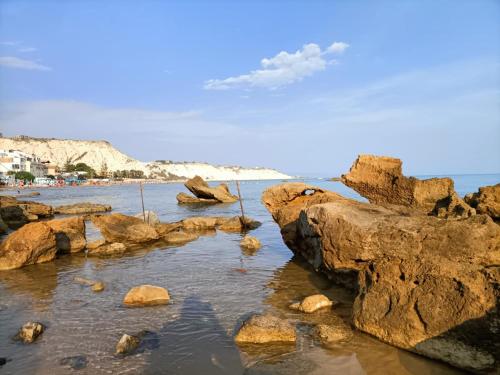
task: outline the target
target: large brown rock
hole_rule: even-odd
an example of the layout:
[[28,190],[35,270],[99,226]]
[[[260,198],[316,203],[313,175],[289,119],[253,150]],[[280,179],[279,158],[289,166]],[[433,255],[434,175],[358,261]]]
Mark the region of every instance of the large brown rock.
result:
[[82,251],[86,245],[86,229],[85,222],[83,217],[72,217],[70,218],[48,221],[45,223],[52,228],[56,235],[57,248],[59,253],[74,253]]
[[57,250],[56,243],[56,234],[48,224],[41,222],[27,224],[11,234],[4,240],[0,246],[0,270],[6,270],[18,268],[27,265],[50,261],[56,257]]
[[480,187],[478,193],[472,193],[467,195],[464,199],[469,205],[476,209],[477,214],[485,214],[490,216],[496,221],[500,221],[500,183],[495,185],[491,186]]
[[125,243],[141,243],[150,242],[159,239],[159,236],[154,227],[147,224],[142,220],[138,218],[117,213],[116,214],[104,215],[96,215],[91,218],[92,222],[100,231],[107,242],[111,243],[116,242]]
[[54,208],[54,214],[87,214],[111,211],[112,207],[109,205],[84,202],[83,203],[79,203],[67,205],[58,206]]
[[0,196],[0,215],[7,226],[13,229],[16,229],[29,222],[35,221],[41,218],[53,217],[53,210],[51,206],[36,202],[28,201],[21,201],[9,196]]
[[[447,220],[423,214],[419,211],[403,210],[354,201],[309,188],[313,193],[309,196],[296,193],[301,191],[296,184],[287,184],[267,190],[262,199],[282,229],[283,237],[290,248],[335,280],[350,284],[359,292],[353,310],[353,320],[356,327],[396,346],[450,363],[455,366],[476,371],[496,367],[500,362],[500,343],[497,332],[498,320],[498,301],[500,297],[500,227],[484,214],[458,220]],[[313,204],[321,195],[331,203]]]
[[[215,200],[222,203],[230,203],[235,202],[239,199],[237,197],[231,194],[227,185],[223,183],[215,187],[210,187],[200,176],[196,176],[193,178],[188,180],[185,184],[186,188],[195,196],[198,198],[207,200]],[[185,197],[186,196],[182,196],[183,202],[178,198],[179,202],[183,203],[187,203]]]
[[412,177],[405,177],[402,172],[402,160],[395,158],[382,156],[360,155],[354,163],[349,172],[342,176],[342,182],[356,191],[372,203],[382,205],[401,205],[420,210],[425,213],[432,214],[442,217],[468,217],[475,214],[475,210],[468,205],[455,193],[453,180],[449,178],[434,178],[422,180]]

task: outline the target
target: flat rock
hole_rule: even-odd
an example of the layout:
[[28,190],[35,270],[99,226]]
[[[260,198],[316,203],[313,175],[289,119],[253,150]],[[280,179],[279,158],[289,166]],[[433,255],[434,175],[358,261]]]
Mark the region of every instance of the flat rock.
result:
[[127,293],[123,301],[124,304],[130,306],[141,306],[160,305],[167,304],[170,299],[169,294],[167,290],[161,287],[150,285],[142,285],[133,288]]
[[38,322],[28,322],[21,327],[16,337],[18,339],[26,343],[32,343],[43,333],[45,328],[44,325]]
[[235,337],[235,341],[238,343],[259,343],[282,342],[296,342],[296,334],[295,327],[287,321],[267,314],[262,315],[254,315],[245,321]]
[[329,298],[324,295],[320,294],[315,294],[317,295],[312,295],[305,298],[300,302],[288,306],[292,309],[300,311],[306,313],[312,313],[318,310],[331,307],[333,303]]
[[59,253],[75,253],[84,250],[86,246],[86,226],[83,217],[72,217],[63,219],[46,221],[45,223],[52,228],[56,235],[56,239],[57,249]]
[[48,224],[41,222],[27,224],[9,235],[0,245],[0,270],[6,270],[18,268],[27,265],[51,261],[56,257],[57,250],[56,241],[56,234]]
[[246,235],[240,242],[240,246],[245,249],[250,250],[257,250],[261,248],[261,242],[256,238],[252,236]]
[[100,231],[105,240],[110,243],[116,242],[125,243],[141,243],[150,242],[159,239],[159,236],[154,227],[145,223],[141,219],[117,213],[116,214],[104,215],[95,215],[91,217],[92,222]]
[[199,198],[189,195],[185,193],[181,192],[176,197],[177,200],[179,204],[215,204],[222,203],[216,199],[209,199]]
[[77,203],[68,205],[64,205],[58,206],[54,208],[54,214],[90,214],[94,213],[107,212],[112,210],[112,207],[110,205],[93,203],[84,202],[82,203]]
[[325,344],[337,342],[342,341],[346,341],[352,338],[353,334],[352,330],[348,326],[344,325],[335,325],[319,324],[314,327],[312,332],[314,337],[321,342]]
[[113,256],[121,256],[127,251],[127,247],[125,244],[118,242],[111,243],[106,243],[102,245],[95,248],[87,249],[87,255],[90,256],[104,257]]

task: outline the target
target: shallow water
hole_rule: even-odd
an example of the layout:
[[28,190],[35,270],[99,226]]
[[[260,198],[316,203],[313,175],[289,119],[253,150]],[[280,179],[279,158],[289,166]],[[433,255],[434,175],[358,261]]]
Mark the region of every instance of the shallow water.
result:
[[[351,341],[326,348],[316,344],[308,334],[308,324],[349,319],[353,295],[312,271],[302,260],[294,258],[281,240],[279,229],[260,202],[262,190],[277,182],[243,182],[241,186],[247,215],[262,222],[262,226],[251,233],[262,241],[264,247],[254,254],[243,252],[238,245],[242,234],[227,234],[220,232],[180,247],[136,251],[122,258],[86,258],[82,255],[62,257],[53,262],[26,267],[18,270],[0,272],[0,357],[7,357],[10,361],[0,368],[1,374],[66,374],[74,371],[81,374],[275,374],[456,374],[460,372],[442,364],[386,345],[358,331]],[[295,345],[235,346],[232,337],[240,322],[251,313],[268,310],[298,322],[299,339]],[[40,189],[42,195],[33,199],[55,205],[87,201],[111,204],[115,212],[134,214],[141,210],[138,185],[120,186]],[[239,204],[192,208],[176,205],[175,194],[186,189],[180,184],[145,185],[145,206],[158,213],[162,221],[175,221],[188,216],[209,215],[239,215]],[[170,305],[144,308],[125,308],[120,301],[130,288],[140,284],[151,284],[167,287],[172,298]],[[305,317],[286,308],[292,301],[316,292],[324,293],[340,303],[331,311],[322,311]],[[121,358],[114,355],[115,345],[123,333],[134,334],[144,330],[150,331],[144,345],[137,354]],[[10,340],[19,327],[28,320],[42,321],[48,329],[33,345],[23,345]],[[499,179],[497,174],[489,180],[468,178],[456,181],[457,191],[474,190],[480,185],[496,183]],[[93,293],[89,288],[73,282],[75,276],[103,280],[107,286],[103,293]],[[317,180],[310,182],[352,197],[358,196],[340,183]],[[85,356],[86,368],[72,370],[62,359],[74,356]],[[98,234],[89,227],[89,238]]]

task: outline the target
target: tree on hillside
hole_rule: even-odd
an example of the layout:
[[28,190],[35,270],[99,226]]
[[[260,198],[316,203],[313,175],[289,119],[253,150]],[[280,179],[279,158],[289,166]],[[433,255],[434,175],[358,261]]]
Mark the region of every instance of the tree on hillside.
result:
[[20,180],[33,182],[35,180],[35,176],[29,172],[24,171],[20,171],[15,173],[15,179]]

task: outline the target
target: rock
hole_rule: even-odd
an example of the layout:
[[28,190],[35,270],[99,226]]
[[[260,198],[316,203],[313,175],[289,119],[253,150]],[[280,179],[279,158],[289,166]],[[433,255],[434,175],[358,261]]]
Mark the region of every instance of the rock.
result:
[[8,231],[8,227],[3,220],[1,216],[0,217],[0,234],[3,234],[7,232]]
[[43,332],[45,327],[41,323],[37,322],[29,322],[27,323],[21,327],[15,339],[19,339],[25,343],[31,343],[35,341]]
[[199,230],[215,229],[219,222],[219,218],[215,217],[191,217],[181,221],[183,228],[188,231]]
[[28,201],[19,201],[14,198],[6,196],[0,196],[0,215],[7,226],[13,229],[16,229],[24,225],[29,222],[38,220],[40,218],[47,218],[53,216],[53,211],[52,207],[41,203]]
[[266,314],[262,315],[254,315],[245,321],[235,337],[235,341],[238,343],[258,343],[281,342],[296,342],[296,334],[295,327],[285,320]]
[[106,244],[106,241],[103,239],[98,239],[87,243],[86,248],[89,250],[94,250]]
[[256,238],[252,236],[247,235],[241,240],[240,245],[241,247],[248,250],[257,250],[261,248],[261,242]]
[[105,284],[103,282],[99,281],[92,285],[92,291],[96,292],[100,292],[104,290],[105,288]]
[[321,342],[325,344],[342,341],[346,341],[352,338],[353,336],[352,330],[346,325],[333,326],[325,324],[317,324],[314,328],[312,332],[314,337]]
[[96,215],[91,218],[92,222],[100,231],[106,241],[110,243],[114,242],[129,243],[141,243],[150,242],[158,239],[159,236],[154,227],[143,222],[143,220],[134,217],[116,213],[117,214],[103,215]]
[[88,286],[92,286],[97,283],[97,281],[81,277],[77,276],[72,280],[77,283]]
[[221,202],[216,199],[206,199],[194,197],[182,192],[176,196],[176,198],[179,204],[216,204]]
[[74,370],[80,370],[86,368],[86,367],[88,363],[87,357],[82,355],[77,355],[79,356],[73,356],[62,358],[59,363],[62,366],[66,366]]
[[27,265],[50,261],[56,257],[57,250],[56,243],[56,235],[52,229],[48,224],[41,222],[36,223],[31,223],[26,225],[9,235],[0,245],[0,270],[5,270],[18,268]]
[[77,203],[68,205],[64,205],[58,206],[54,208],[54,214],[69,214],[74,215],[98,213],[112,211],[112,207],[109,205],[84,202],[82,203]]
[[143,306],[158,305],[167,304],[170,299],[169,294],[167,290],[161,287],[150,285],[142,285],[133,288],[128,292],[123,301],[124,305],[135,306]]
[[162,237],[168,234],[168,233],[182,229],[182,222],[175,222],[173,223],[161,223],[154,225],[155,229],[159,235],[161,237]]
[[162,236],[162,240],[166,242],[168,246],[169,245],[174,245],[178,246],[198,239],[200,234],[196,232],[174,231],[166,234],[167,235]]
[[2,366],[6,364],[7,362],[7,358],[1,357],[0,358],[0,366]]
[[332,307],[333,303],[329,298],[321,294],[315,294],[317,295],[312,295],[305,298],[299,303],[295,303],[289,306],[292,309],[300,311],[306,313],[312,313],[316,311],[328,307]]
[[88,249],[87,254],[89,256],[107,257],[108,256],[121,256],[128,250],[125,244],[117,242],[113,243],[107,243],[103,245],[96,247],[97,248]]
[[52,228],[56,235],[56,241],[58,252],[63,253],[74,253],[82,251],[86,246],[86,229],[83,217],[72,217],[64,219],[48,221],[44,222]]
[[[155,212],[147,210],[144,213],[144,214],[142,212],[135,215],[135,217],[140,219],[144,222],[148,224],[154,226],[157,224],[160,224],[160,221],[158,216]],[[144,221],[144,216],[146,217],[146,220]]]
[[139,337],[133,336],[127,334],[123,334],[123,335],[117,344],[116,349],[116,354],[131,354],[139,345],[141,341]]
[[236,216],[231,218],[227,218],[219,217],[217,221],[217,229],[227,232],[241,232],[258,228],[261,224],[261,223],[250,218],[245,215],[244,221],[242,217]]
[[[324,272],[332,279],[341,282],[355,276],[350,286],[358,292],[353,309],[353,322],[357,328],[393,345],[472,371],[478,371],[496,367],[500,362],[497,333],[497,302],[500,297],[499,285],[500,281],[500,227],[484,214],[457,220],[445,220],[410,210],[402,211],[395,206],[390,208],[332,196],[325,197],[324,193],[316,191],[309,196],[297,193],[297,185],[287,184],[264,192],[263,200],[280,226],[286,243],[294,252],[303,256],[316,268]],[[314,199],[332,199],[331,203],[313,204]]]
[[354,163],[348,174],[342,175],[342,182],[356,191],[372,203],[382,205],[400,205],[420,210],[428,214],[433,214],[443,217],[468,217],[475,214],[475,210],[460,199],[454,190],[453,180],[449,178],[434,178],[422,180],[412,177],[405,177],[402,173],[402,160],[395,158],[382,156],[360,155]]
[[464,198],[465,202],[474,208],[478,214],[484,214],[489,215],[492,219],[496,221],[500,221],[500,183],[493,186],[480,187],[478,192],[469,194]]
[[210,187],[200,176],[196,176],[193,178],[188,180],[185,184],[186,188],[198,199],[194,199],[185,194],[182,193],[177,196],[178,203],[213,203],[214,200],[221,203],[231,203],[235,202],[239,199],[230,193],[228,186],[225,184],[221,184],[216,187]]

